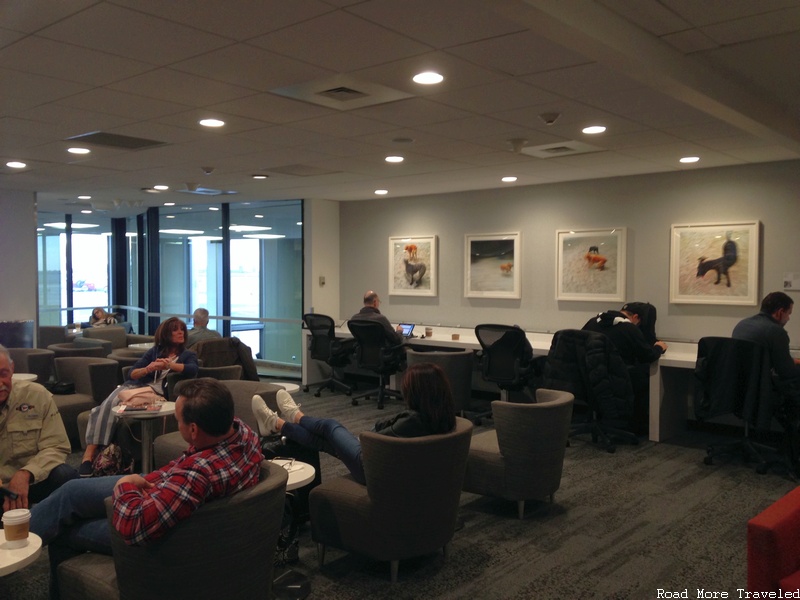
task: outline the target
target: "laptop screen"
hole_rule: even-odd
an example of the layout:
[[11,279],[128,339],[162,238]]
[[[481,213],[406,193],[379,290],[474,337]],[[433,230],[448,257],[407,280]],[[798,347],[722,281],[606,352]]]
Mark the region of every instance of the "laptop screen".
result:
[[402,335],[407,338],[412,336],[412,334],[415,324],[411,323],[400,323],[399,325],[402,329]]

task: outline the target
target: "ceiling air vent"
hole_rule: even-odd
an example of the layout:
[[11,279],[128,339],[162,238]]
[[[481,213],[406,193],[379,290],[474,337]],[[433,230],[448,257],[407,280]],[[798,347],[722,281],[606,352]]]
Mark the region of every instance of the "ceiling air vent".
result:
[[523,147],[520,151],[521,153],[538,158],[548,158],[568,156],[603,151],[603,148],[577,141],[568,141],[537,146]]
[[125,149],[136,150],[154,147],[164,145],[164,142],[98,131],[66,138],[67,140],[74,141],[79,141],[86,144]]
[[367,97],[367,94],[345,86],[340,86],[317,93],[321,96],[341,101],[349,101]]
[[187,193],[191,194],[207,196],[232,195],[237,193],[236,191],[228,190],[222,190],[200,187],[190,189],[180,189],[175,191],[183,193]]

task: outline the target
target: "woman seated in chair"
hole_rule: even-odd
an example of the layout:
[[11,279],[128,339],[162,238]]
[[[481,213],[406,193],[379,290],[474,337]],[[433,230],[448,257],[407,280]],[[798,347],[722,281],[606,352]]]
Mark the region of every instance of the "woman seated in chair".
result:
[[92,313],[89,322],[90,327],[103,327],[108,325],[117,324],[117,319],[115,314],[106,312],[102,307],[97,307],[92,310]]
[[176,317],[171,317],[159,325],[154,336],[155,343],[132,367],[128,375],[129,379],[123,385],[116,388],[102,403],[91,410],[85,438],[87,445],[79,470],[80,477],[90,477],[93,473],[93,462],[97,453],[111,442],[115,429],[116,419],[112,409],[121,402],[118,396],[121,390],[150,386],[155,393],[164,398],[168,397],[166,386],[167,376],[169,372],[184,373],[188,377],[196,376],[198,369],[197,355],[194,351],[186,349],[187,329],[185,323]]
[[[318,418],[305,415],[286,390],[279,390],[276,399],[282,416],[271,410],[258,394],[252,398],[252,408],[257,419],[261,435],[278,433],[304,446],[320,450],[340,459],[348,469],[355,480],[362,484],[366,483],[359,439],[336,420]],[[405,372],[400,386],[408,409],[393,417],[378,421],[372,430],[389,436],[409,438],[448,433],[455,428],[455,410],[449,382],[442,368],[432,363],[420,363],[410,366]]]

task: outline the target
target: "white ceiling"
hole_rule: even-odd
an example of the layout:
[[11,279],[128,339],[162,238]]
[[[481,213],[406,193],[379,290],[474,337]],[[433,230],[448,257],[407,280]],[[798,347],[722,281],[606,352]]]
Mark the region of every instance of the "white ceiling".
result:
[[[309,198],[356,200],[375,198],[374,189],[387,188],[391,197],[502,187],[501,176],[516,175],[520,185],[692,169],[800,158],[800,76],[800,0],[225,0],[112,0],[0,0],[0,189],[37,192],[41,210],[77,211],[77,195],[90,194],[95,205],[118,217],[169,201],[188,203]],[[157,140],[163,145],[138,151],[92,145],[88,157],[68,155],[69,137],[96,131]],[[355,108],[356,101],[335,101],[337,109],[291,98],[291,94],[340,85],[367,91],[377,101],[388,91],[401,99]],[[582,141],[602,148],[600,152],[543,159],[512,151],[511,138],[526,146]],[[188,184],[239,192],[234,196],[199,196],[172,191],[155,196],[140,190],[159,183],[184,190]],[[410,78],[421,70],[437,70],[446,77],[440,86],[418,86]],[[219,131],[201,128],[196,121],[211,116],[227,121]],[[600,137],[583,135],[580,128],[599,123],[609,127]],[[388,153],[403,154],[406,162],[392,166],[383,160]],[[700,163],[684,167],[677,159],[690,154],[701,157]],[[28,163],[22,171],[4,166],[9,159]],[[561,114],[551,126],[538,115]],[[252,180],[256,173],[270,175],[267,180]],[[200,167],[214,167],[209,176]]]

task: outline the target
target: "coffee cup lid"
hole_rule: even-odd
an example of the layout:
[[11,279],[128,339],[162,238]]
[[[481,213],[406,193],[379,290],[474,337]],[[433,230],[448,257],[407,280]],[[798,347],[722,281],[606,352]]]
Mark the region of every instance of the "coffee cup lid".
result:
[[3,523],[12,524],[21,523],[30,520],[30,509],[13,509],[3,513],[2,520]]

